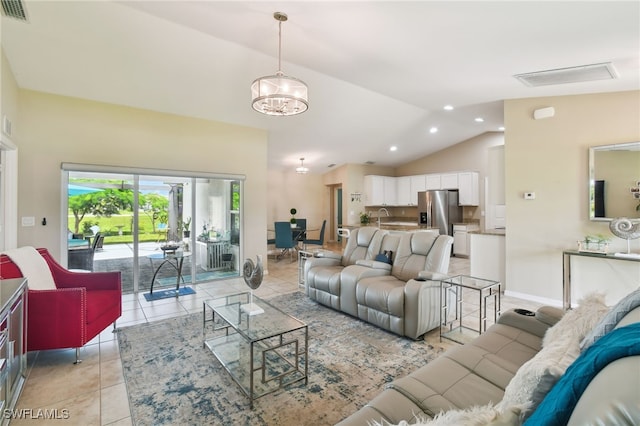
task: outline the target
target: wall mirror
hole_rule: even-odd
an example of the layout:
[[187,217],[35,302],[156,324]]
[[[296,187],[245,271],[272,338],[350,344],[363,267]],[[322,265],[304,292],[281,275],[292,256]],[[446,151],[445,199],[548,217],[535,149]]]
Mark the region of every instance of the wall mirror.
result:
[[632,219],[640,219],[640,167],[640,142],[632,142],[618,144],[590,147],[589,152],[589,216],[592,221],[609,221],[613,218],[620,217],[626,217]]

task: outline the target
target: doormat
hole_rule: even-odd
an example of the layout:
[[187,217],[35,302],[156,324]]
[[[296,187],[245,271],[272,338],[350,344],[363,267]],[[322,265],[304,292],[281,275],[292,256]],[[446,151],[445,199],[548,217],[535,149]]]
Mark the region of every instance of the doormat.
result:
[[146,301],[151,301],[174,297],[182,296],[196,293],[195,290],[190,287],[183,287],[176,291],[175,289],[171,289],[158,291],[154,291],[154,294],[148,293],[144,293],[144,298],[145,296]]

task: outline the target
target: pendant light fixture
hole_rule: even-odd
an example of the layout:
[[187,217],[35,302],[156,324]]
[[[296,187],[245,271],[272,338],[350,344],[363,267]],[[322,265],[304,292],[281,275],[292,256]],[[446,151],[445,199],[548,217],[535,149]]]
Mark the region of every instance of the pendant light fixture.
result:
[[301,159],[300,157],[301,165],[295,169],[298,174],[306,174],[309,170],[308,168],[304,166],[303,161],[304,163],[304,157],[302,157]]
[[307,86],[303,81],[293,77],[285,76],[281,69],[281,26],[288,18],[286,14],[281,12],[275,12],[273,16],[278,22],[279,28],[278,41],[278,70],[275,75],[261,77],[253,81],[251,86],[252,96],[252,105],[253,109],[261,113],[268,115],[286,116],[299,114],[305,112],[308,108],[308,90]]

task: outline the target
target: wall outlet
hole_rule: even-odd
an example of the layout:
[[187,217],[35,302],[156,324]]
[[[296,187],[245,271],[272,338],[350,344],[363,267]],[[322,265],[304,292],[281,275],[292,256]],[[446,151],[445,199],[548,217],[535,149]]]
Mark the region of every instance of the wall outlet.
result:
[[529,200],[534,200],[536,197],[535,192],[525,192],[524,195],[524,199]]

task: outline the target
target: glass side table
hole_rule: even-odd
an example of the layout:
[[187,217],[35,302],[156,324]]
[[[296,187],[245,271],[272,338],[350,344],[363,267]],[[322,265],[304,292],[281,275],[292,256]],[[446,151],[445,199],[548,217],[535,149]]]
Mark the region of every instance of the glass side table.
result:
[[[466,343],[485,332],[487,328],[488,311],[492,305],[494,324],[501,312],[501,282],[464,275],[459,275],[441,280],[440,339],[445,338],[460,343]],[[463,325],[463,307],[469,308],[467,312],[478,309],[478,327],[474,328],[468,324],[468,318]],[[477,293],[477,304],[470,301],[474,297],[473,292]],[[464,293],[468,296],[465,302]]]

